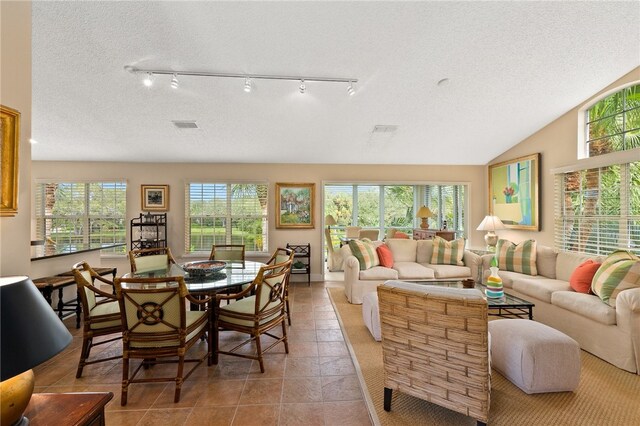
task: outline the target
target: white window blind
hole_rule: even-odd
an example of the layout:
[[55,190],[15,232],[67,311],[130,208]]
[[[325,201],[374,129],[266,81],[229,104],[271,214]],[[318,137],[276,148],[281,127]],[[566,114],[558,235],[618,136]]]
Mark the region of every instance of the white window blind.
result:
[[186,187],[185,208],[186,215],[185,248],[187,253],[202,251],[210,251],[213,244],[244,244],[246,251],[257,252],[268,252],[268,210],[268,185],[261,183],[188,183]]
[[[108,245],[126,242],[126,182],[43,182],[36,185],[35,201],[36,205],[36,234],[37,238],[46,240],[58,247],[79,248],[83,245]],[[124,253],[126,247],[110,249],[111,252]]]
[[616,249],[626,249],[640,255],[640,161],[555,174],[555,244],[559,250],[605,255]]
[[464,234],[465,213],[466,209],[465,202],[465,185],[425,185],[425,198],[422,202],[436,215],[428,221],[438,229],[442,229],[446,220],[447,229],[455,231],[460,235]]

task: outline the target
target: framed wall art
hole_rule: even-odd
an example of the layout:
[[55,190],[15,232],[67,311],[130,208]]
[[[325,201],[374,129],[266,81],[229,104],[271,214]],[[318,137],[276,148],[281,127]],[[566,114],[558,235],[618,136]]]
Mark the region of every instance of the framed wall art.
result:
[[488,166],[489,198],[490,214],[499,217],[508,229],[517,229],[539,231],[539,186],[540,154],[538,153]]
[[20,112],[6,106],[0,105],[0,157],[1,177],[0,200],[0,216],[16,216],[18,209],[18,172],[20,125]]
[[141,195],[142,205],[141,209],[144,211],[169,211],[169,185],[141,185]]
[[276,224],[276,228],[290,228],[295,229],[314,228],[314,207],[315,183],[276,183],[276,197],[277,201]]

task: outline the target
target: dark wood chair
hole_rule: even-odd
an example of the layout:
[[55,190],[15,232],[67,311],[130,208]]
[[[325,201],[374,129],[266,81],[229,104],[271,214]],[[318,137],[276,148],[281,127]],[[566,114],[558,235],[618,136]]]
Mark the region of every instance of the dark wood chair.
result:
[[[112,342],[122,338],[122,324],[119,304],[115,295],[112,282],[99,275],[86,261],[74,265],[72,271],[77,285],[78,297],[80,301],[83,320],[83,341],[76,375],[76,379],[82,376],[83,368],[87,365],[121,358],[121,355],[95,359],[88,361],[92,347]],[[94,343],[95,337],[117,334],[118,335],[109,339]],[[109,291],[105,291],[95,286],[96,282],[100,284],[109,285]]]
[[291,319],[289,303],[289,286],[292,264],[295,255],[295,251],[291,249],[285,248],[277,248],[274,252],[270,258],[266,263],[268,265],[274,265],[279,263],[283,263],[288,260],[292,261],[289,264],[286,278],[285,295],[285,307],[287,318],[288,324],[291,325]]
[[[196,299],[190,295],[182,276],[175,277],[141,278],[116,278],[115,283],[116,291],[122,312],[123,330],[123,372],[121,406],[126,405],[129,384],[136,383],[175,381],[174,402],[179,402],[182,384],[206,358],[211,365],[212,351],[210,312],[209,303],[212,298]],[[142,366],[154,365],[159,363],[177,363],[177,374],[173,377],[152,377],[136,378]],[[186,358],[187,351],[202,338],[207,340],[207,352],[199,358]],[[203,306],[203,311],[186,311],[187,302]],[[130,375],[129,363],[132,358],[143,360]],[[185,375],[184,363],[196,363]]]
[[159,248],[136,249],[128,252],[132,273],[139,273],[157,270],[168,269],[172,263],[176,263],[176,262],[172,255],[171,250],[167,247],[157,247]]
[[[231,355],[259,361],[260,371],[264,373],[263,353],[280,343],[284,343],[286,353],[288,353],[288,343],[286,329],[285,295],[287,274],[292,261],[288,260],[282,263],[262,267],[254,281],[248,287],[238,294],[227,295],[217,294],[215,306],[213,363],[217,364],[219,354]],[[221,330],[229,330],[249,334],[249,338],[228,351],[219,349],[219,334]],[[251,342],[255,342],[256,350],[255,354],[251,353],[239,352],[238,349]],[[264,335],[276,340],[263,350],[261,337]],[[277,326],[282,326],[282,337],[269,332]],[[221,307],[222,300],[236,300]]]

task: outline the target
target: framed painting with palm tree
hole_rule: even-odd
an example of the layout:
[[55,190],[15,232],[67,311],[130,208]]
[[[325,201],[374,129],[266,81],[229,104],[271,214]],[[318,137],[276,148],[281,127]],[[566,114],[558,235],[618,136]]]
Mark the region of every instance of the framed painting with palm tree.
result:
[[539,174],[540,154],[536,153],[489,166],[489,200],[490,214],[498,216],[507,228],[539,231]]
[[290,228],[295,229],[314,228],[314,207],[315,183],[276,183],[277,212],[276,213],[276,228]]

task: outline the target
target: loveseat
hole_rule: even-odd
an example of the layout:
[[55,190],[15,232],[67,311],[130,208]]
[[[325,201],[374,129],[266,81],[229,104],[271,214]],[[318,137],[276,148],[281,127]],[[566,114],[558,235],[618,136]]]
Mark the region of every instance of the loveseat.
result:
[[[604,257],[557,251],[548,247],[537,245],[535,263],[538,275],[532,275],[502,270],[498,271],[506,292],[534,303],[534,320],[545,324],[565,333],[577,341],[582,349],[620,368],[633,373],[640,374],[640,288],[632,288],[621,291],[615,299],[615,307],[603,302],[598,296],[574,291],[570,285],[569,280],[574,270],[586,260],[591,259],[597,262],[602,262]],[[489,274],[489,267],[493,255],[482,255],[482,267],[484,280]]]
[[[345,293],[349,302],[355,304],[362,304],[364,293],[375,292],[377,287],[388,280],[423,281],[440,281],[472,278],[478,279],[482,260],[480,256],[465,249],[462,261],[464,265],[440,264],[431,264],[433,249],[433,240],[423,240],[395,239],[387,239],[386,244],[392,253],[393,267],[375,266],[368,269],[361,270],[359,261],[349,250],[346,246],[341,249],[345,255],[344,266],[344,279]],[[383,244],[380,242],[372,242],[376,245]]]

